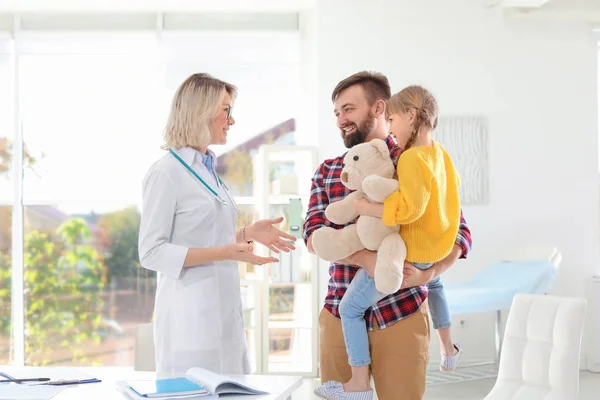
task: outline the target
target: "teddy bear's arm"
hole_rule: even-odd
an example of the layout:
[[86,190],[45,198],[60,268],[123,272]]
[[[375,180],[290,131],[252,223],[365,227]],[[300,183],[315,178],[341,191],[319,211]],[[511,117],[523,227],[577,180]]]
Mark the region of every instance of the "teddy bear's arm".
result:
[[399,185],[398,180],[394,179],[386,178],[376,175],[371,175],[366,177],[363,181],[362,185],[362,189],[368,197],[372,200],[377,202],[382,203],[393,193],[399,190]]
[[347,196],[343,199],[329,204],[325,210],[325,214],[328,220],[335,224],[342,225],[350,222],[357,218],[358,214],[355,209],[354,203],[358,198],[366,198],[363,192],[355,191]]

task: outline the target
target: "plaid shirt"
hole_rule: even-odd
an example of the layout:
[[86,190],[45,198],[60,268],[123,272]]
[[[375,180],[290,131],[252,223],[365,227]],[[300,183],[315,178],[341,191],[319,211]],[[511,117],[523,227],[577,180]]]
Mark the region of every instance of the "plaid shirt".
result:
[[[333,159],[325,160],[316,172],[312,180],[311,195],[306,218],[303,228],[304,241],[307,242],[308,237],[317,229],[326,225],[340,230],[344,226],[333,224],[325,218],[325,210],[328,204],[341,200],[352,192],[342,184],[340,178],[344,155]],[[417,311],[427,297],[427,289],[424,285],[401,290],[384,298],[366,312],[365,319],[369,330],[373,330],[373,318],[375,318],[380,329],[387,327]],[[359,267],[335,263],[331,263],[329,270],[330,277],[327,294],[325,300],[325,308],[338,318],[340,317],[338,309],[341,299]],[[471,233],[461,212],[461,218],[459,231],[456,242],[464,250],[460,258],[465,258],[471,247]],[[396,145],[392,137],[388,136],[386,142],[390,150],[390,154],[395,166],[401,151]]]

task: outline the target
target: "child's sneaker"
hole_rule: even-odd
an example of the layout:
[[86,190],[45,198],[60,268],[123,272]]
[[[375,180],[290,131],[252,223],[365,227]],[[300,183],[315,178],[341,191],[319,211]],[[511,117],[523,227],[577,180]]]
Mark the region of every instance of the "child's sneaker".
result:
[[314,390],[314,394],[321,398],[329,400],[373,400],[373,390],[358,392],[345,392],[342,384],[338,382],[334,381],[328,381]]
[[454,342],[454,346],[457,350],[456,354],[451,356],[447,356],[442,353],[442,357],[440,367],[440,371],[447,372],[454,371],[458,363],[463,352],[462,348],[458,342]]

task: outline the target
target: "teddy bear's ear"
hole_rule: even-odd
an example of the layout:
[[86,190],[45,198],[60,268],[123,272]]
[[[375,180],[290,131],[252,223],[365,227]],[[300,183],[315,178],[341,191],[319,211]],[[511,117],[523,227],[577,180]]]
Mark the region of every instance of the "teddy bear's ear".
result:
[[382,156],[386,157],[390,157],[390,152],[386,142],[380,139],[374,139],[368,142],[374,147],[380,152]]

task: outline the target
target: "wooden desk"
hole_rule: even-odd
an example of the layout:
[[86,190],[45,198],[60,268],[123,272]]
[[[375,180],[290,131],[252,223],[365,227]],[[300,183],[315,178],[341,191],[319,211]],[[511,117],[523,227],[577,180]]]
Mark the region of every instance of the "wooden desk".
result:
[[[93,368],[87,367],[76,368],[64,367],[57,368],[47,367],[28,367],[22,368],[10,366],[0,366],[0,372],[6,373],[14,377],[23,378],[27,376],[38,377],[52,377],[52,370],[60,370],[62,375],[73,369],[73,376],[78,377],[82,373],[103,380],[99,383],[93,383],[70,386],[59,394],[52,398],[52,400],[109,400],[113,399],[122,400],[130,398],[118,390],[116,382],[121,381],[139,379],[157,379],[157,374],[153,372],[135,372],[132,368],[116,367]],[[291,400],[292,393],[296,391],[302,384],[302,377],[296,376],[270,375],[252,375],[247,378],[259,388],[269,392],[268,395],[251,396],[247,395],[235,396],[228,396],[226,398],[250,400]],[[161,378],[167,377],[160,375]]]

